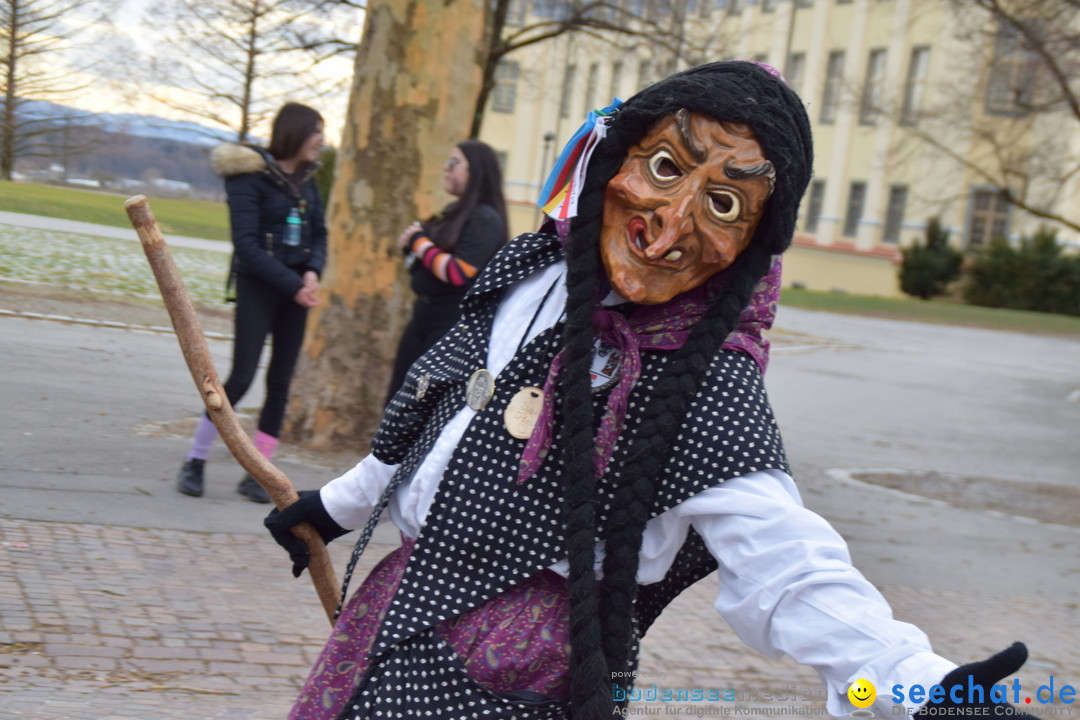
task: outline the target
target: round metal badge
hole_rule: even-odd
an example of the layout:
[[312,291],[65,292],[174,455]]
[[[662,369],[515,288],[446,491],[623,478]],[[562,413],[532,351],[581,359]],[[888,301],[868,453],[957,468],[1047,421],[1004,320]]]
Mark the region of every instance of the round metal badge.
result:
[[478,411],[484,408],[494,395],[495,385],[494,378],[490,371],[482,368],[474,372],[467,383],[465,391],[466,403],[472,409]]

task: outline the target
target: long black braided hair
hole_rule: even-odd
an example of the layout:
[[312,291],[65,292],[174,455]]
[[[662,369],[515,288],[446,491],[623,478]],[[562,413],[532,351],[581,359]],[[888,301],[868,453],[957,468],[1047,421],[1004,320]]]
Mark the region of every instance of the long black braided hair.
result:
[[[759,280],[768,273],[772,256],[785,250],[792,240],[799,204],[812,172],[811,128],[801,100],[779,77],[753,62],[732,61],[706,64],[678,73],[639,92],[619,108],[590,162],[576,218],[572,221],[567,251],[569,293],[566,305],[565,362],[560,382],[560,403],[566,450],[565,502],[566,540],[570,565],[571,713],[575,720],[605,720],[612,715],[611,673],[628,671],[633,665],[632,649],[636,643],[634,604],[640,547],[654,488],[685,413],[727,335],[734,329]],[[749,124],[776,172],[775,185],[749,246],[734,260],[728,283],[694,327],[686,344],[676,352],[643,410],[643,420],[629,440],[631,448],[603,530],[598,527],[597,482],[592,465],[594,430],[589,372],[594,338],[592,315],[596,306],[601,268],[599,248],[604,193],[609,181],[617,174],[629,150],[661,120],[682,110],[702,114],[720,121]],[[594,571],[596,538],[602,535],[607,543],[601,582]]]

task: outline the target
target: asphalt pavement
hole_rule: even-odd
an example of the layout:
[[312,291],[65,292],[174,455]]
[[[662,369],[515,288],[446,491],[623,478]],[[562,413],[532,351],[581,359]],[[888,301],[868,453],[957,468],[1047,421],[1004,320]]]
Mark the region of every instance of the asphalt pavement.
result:
[[[172,334],[87,326],[0,314],[0,698],[0,718],[147,720],[179,718],[282,719],[327,633],[327,622],[306,579],[292,580],[285,557],[260,526],[267,507],[244,501],[234,490],[242,471],[220,446],[210,457],[207,495],[198,500],[177,494],[173,485],[200,402]],[[1073,523],[1052,524],[1004,511],[962,506],[861,482],[869,471],[940,474],[945,484],[971,477],[993,480],[1019,497],[1051,486],[1066,505],[1080,492],[1080,341],[832,315],[783,308],[767,384],[804,499],[848,538],[856,565],[883,591],[898,616],[925,629],[939,652],[961,663],[983,657],[1019,639],[1028,643],[1032,657],[1019,676],[1024,686],[1080,684],[1080,504]],[[823,714],[816,672],[785,659],[767,659],[747,649],[710,607],[715,579],[705,579],[677,600],[645,639],[640,670],[662,687],[734,688],[739,695],[732,703],[633,704],[644,714],[700,718],[738,707],[761,715]],[[317,488],[358,460],[364,450],[325,457],[284,445],[279,464],[299,488]],[[383,530],[363,563],[369,565],[394,546],[393,533]],[[1059,717],[1080,716],[1080,709],[1060,704],[1025,709]],[[213,339],[209,344],[219,367],[227,366],[229,343]],[[250,412],[261,400],[258,381],[239,409]],[[331,546],[340,572],[349,548],[338,543]]]

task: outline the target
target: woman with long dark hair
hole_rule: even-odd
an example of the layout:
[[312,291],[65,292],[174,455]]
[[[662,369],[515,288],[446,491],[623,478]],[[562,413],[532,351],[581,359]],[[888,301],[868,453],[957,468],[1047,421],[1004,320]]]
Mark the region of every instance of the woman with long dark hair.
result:
[[[291,379],[304,335],[308,309],[320,304],[315,295],[326,259],[326,231],[322,201],[313,179],[323,146],[324,120],[316,110],[298,103],[286,103],[273,120],[270,146],[263,148],[233,144],[220,145],[211,156],[214,168],[225,180],[234,254],[230,286],[235,283],[234,343],[231,372],[223,387],[234,407],[250,387],[268,334],[272,339],[272,352],[266,376],[266,395],[253,439],[261,455],[271,460],[277,446]],[[178,488],[181,493],[199,498],[204,492],[204,463],[217,430],[205,412],[198,422],[186,460],[179,475]],[[245,474],[237,491],[254,502],[267,503],[270,497],[254,479]]]
[[466,140],[456,146],[443,166],[443,190],[456,198],[439,213],[422,223],[413,223],[398,237],[397,246],[410,264],[411,288],[416,294],[412,316],[398,345],[387,403],[400,386],[410,366],[460,319],[460,302],[473,281],[507,239],[508,227],[501,172],[497,156],[491,147],[477,140]]

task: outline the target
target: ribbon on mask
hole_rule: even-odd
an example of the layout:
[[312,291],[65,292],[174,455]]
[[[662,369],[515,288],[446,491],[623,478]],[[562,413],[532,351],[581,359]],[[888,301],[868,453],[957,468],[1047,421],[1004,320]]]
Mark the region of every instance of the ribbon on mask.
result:
[[586,170],[592,154],[599,142],[605,137],[611,117],[623,101],[616,99],[605,108],[590,111],[585,123],[577,130],[560,154],[543,187],[538,204],[545,214],[557,221],[576,217],[578,200],[584,183]]

